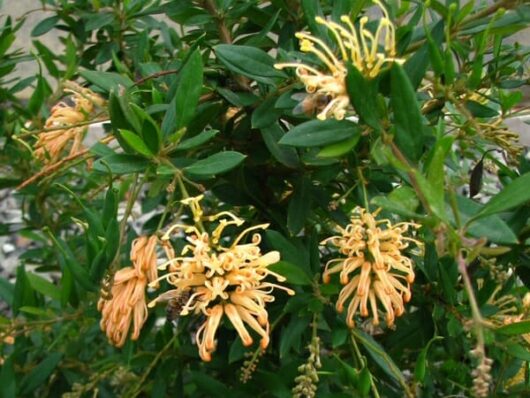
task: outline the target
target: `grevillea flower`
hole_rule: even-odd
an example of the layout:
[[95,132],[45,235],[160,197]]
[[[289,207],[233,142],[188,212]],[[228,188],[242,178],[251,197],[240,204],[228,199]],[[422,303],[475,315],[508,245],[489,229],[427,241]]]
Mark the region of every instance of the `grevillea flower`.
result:
[[84,88],[73,82],[64,82],[65,87],[64,92],[72,94],[71,100],[72,104],[62,101],[56,104],[51,110],[51,114],[46,121],[44,126],[45,130],[51,130],[41,132],[35,145],[35,156],[40,159],[47,162],[52,163],[58,160],[64,149],[71,143],[70,156],[81,149],[83,137],[87,127],[83,125],[79,126],[80,123],[86,122],[94,109],[94,105],[103,106],[105,102],[102,98],[88,89]]
[[[177,224],[173,225],[162,238],[169,260],[159,268],[169,270],[162,278],[175,288],[167,291],[151,302],[148,306],[154,306],[157,301],[167,301],[171,299],[181,297],[183,292],[190,292],[189,298],[182,308],[180,316],[184,316],[194,313],[202,313],[207,318],[196,334],[200,357],[205,361],[211,361],[211,355],[216,349],[215,335],[224,315],[228,318],[238,333],[245,346],[251,345],[253,340],[247,328],[254,330],[261,338],[260,346],[264,349],[269,345],[269,323],[266,304],[275,300],[271,293],[274,288],[282,289],[291,294],[295,294],[291,289],[264,280],[271,276],[281,283],[285,278],[271,271],[268,266],[280,260],[280,254],[275,250],[262,255],[259,246],[262,237],[257,233],[252,234],[251,243],[241,243],[249,232],[267,228],[268,224],[257,225],[246,229],[237,236],[227,248],[221,244],[223,231],[228,225],[242,226],[243,220],[228,212],[223,212],[201,219],[218,224],[211,233],[202,230],[200,222],[203,212],[200,206],[201,196],[184,200],[183,203],[191,208],[196,226]],[[187,243],[178,257],[175,253],[169,243],[170,236],[176,231],[184,231]]]
[[[330,100],[326,107],[317,115],[318,119],[324,120],[331,116],[339,120],[345,118],[346,110],[350,103],[346,87],[345,78],[347,74],[346,62],[350,62],[364,75],[368,78],[373,78],[377,76],[385,64],[391,62],[403,62],[396,58],[395,28],[388,15],[387,11],[378,0],[373,0],[383,12],[374,34],[366,28],[369,19],[365,16],[360,19],[358,28],[354,26],[348,14],[340,17],[341,24],[318,17],[314,18],[317,23],[325,26],[331,33],[338,47],[339,52],[338,56],[323,40],[305,32],[297,32],[296,37],[300,40],[300,51],[314,54],[323,64],[327,70],[323,72],[316,67],[297,62],[279,63],[274,66],[278,69],[291,67],[295,68],[296,75],[305,86],[307,92],[328,96]],[[383,48],[379,49],[382,41]]]
[[339,273],[340,277],[340,283],[344,286],[336,303],[337,312],[343,312],[346,303],[349,299],[346,318],[349,326],[354,327],[354,317],[359,309],[361,316],[367,317],[372,314],[374,326],[379,324],[379,309],[381,305],[386,313],[386,322],[388,326],[392,326],[396,317],[402,315],[404,311],[404,304],[410,300],[411,296],[410,285],[414,280],[413,261],[402,253],[411,242],[421,247],[421,243],[416,240],[405,235],[410,228],[420,228],[417,224],[406,222],[393,225],[388,219],[376,220],[378,212],[371,213],[362,208],[358,207],[353,210],[350,224],[344,228],[338,227],[340,235],[325,239],[322,244],[329,243],[337,247],[340,254],[345,257],[331,260],[326,265],[323,275],[323,283],[330,283],[330,274]]
[[147,307],[145,297],[145,292],[148,282],[157,281],[157,259],[156,252],[157,236],[148,237],[143,236],[133,240],[130,258],[134,266],[128,266],[117,271],[114,276],[110,293],[112,297],[101,297],[98,302],[98,309],[102,315],[100,326],[107,336],[110,342],[118,347],[123,346],[128,335],[131,323],[133,323],[132,340],[138,339],[141,329],[147,318]]

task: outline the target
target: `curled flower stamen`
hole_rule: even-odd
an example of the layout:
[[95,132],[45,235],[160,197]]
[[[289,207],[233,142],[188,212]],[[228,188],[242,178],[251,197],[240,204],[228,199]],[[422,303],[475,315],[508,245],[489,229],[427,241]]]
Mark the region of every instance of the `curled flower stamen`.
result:
[[402,250],[408,247],[410,242],[414,243],[419,247],[423,246],[420,241],[403,235],[411,228],[415,229],[419,228],[419,224],[409,223],[401,223],[394,225],[388,220],[375,220],[378,212],[370,213],[362,208],[358,207],[353,210],[350,224],[345,228],[338,228],[340,235],[329,237],[320,244],[332,243],[345,258],[332,259],[326,264],[323,276],[324,283],[329,283],[332,274],[339,273],[340,284],[344,285],[335,306],[338,312],[343,312],[346,302],[350,300],[346,317],[349,326],[354,327],[355,323],[354,318],[358,311],[363,318],[372,315],[372,324],[379,324],[379,302],[386,314],[386,322],[388,326],[392,326],[396,317],[401,315],[405,312],[404,304],[411,299],[410,285],[414,280],[413,264],[411,259],[402,254]]
[[157,282],[156,236],[147,237],[143,236],[133,240],[130,258],[134,265],[118,270],[114,276],[109,300],[107,295],[102,294],[97,306],[102,315],[100,326],[112,344],[118,347],[122,347],[126,341],[132,322],[133,328],[130,339],[137,340],[143,325],[147,319],[147,307],[145,297],[145,292],[148,282]]
[[39,159],[47,163],[54,163],[59,160],[64,150],[70,145],[69,156],[77,153],[82,147],[82,143],[87,127],[83,122],[87,122],[95,106],[104,106],[105,102],[101,97],[90,90],[82,87],[73,82],[64,82],[64,92],[72,95],[69,101],[62,101],[56,104],[51,110],[51,114],[46,121],[44,127],[45,131],[40,133],[35,144],[35,156]]
[[[347,71],[346,63],[350,63],[366,77],[370,79],[375,78],[386,64],[394,62],[403,63],[402,59],[396,59],[395,27],[390,19],[387,11],[379,0],[373,2],[381,9],[382,14],[374,34],[366,28],[368,17],[362,17],[359,22],[360,27],[356,28],[348,15],[341,16],[340,20],[343,25],[333,21],[329,21],[321,17],[316,17],[315,21],[329,30],[339,49],[338,57],[323,40],[305,32],[298,32],[295,37],[299,39],[300,51],[314,54],[325,66],[327,73],[319,71],[318,68],[302,63],[289,62],[275,64],[276,69],[294,68],[297,76],[304,85],[307,93],[329,97],[329,103],[317,114],[317,118],[323,120],[332,117],[339,120],[343,119],[350,104],[345,82]],[[379,46],[382,41],[382,50]]]
[[168,272],[160,279],[164,279],[175,289],[163,293],[148,305],[153,306],[159,301],[166,301],[170,298],[178,295],[184,290],[189,290],[191,294],[180,312],[180,316],[201,313],[207,318],[196,333],[196,341],[199,348],[199,354],[204,361],[209,361],[216,348],[215,335],[224,314],[231,322],[245,346],[253,344],[251,330],[261,336],[260,346],[265,349],[269,342],[269,324],[266,304],[275,300],[271,294],[273,289],[285,290],[289,294],[295,294],[292,290],[275,283],[268,282],[266,278],[275,278],[279,283],[286,279],[269,270],[268,266],[279,261],[280,255],[275,251],[262,254],[259,245],[261,238],[258,233],[253,234],[249,243],[241,243],[252,231],[268,228],[268,223],[249,227],[237,235],[230,246],[225,247],[220,244],[223,232],[228,225],[241,226],[244,221],[231,213],[224,211],[211,216],[202,217],[204,211],[199,207],[202,196],[182,201],[191,208],[195,221],[200,214],[202,221],[218,222],[212,233],[198,231],[200,227],[177,224],[169,229],[162,239],[169,244],[170,233],[184,232],[187,243],[178,257],[172,250],[165,250],[170,257],[165,266]]

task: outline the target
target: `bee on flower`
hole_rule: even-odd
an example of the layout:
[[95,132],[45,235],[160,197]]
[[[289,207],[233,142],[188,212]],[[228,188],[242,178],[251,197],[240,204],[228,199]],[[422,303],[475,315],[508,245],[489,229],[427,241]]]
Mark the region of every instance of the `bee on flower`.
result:
[[320,243],[324,245],[329,244],[335,246],[342,257],[330,260],[326,265],[323,275],[323,283],[329,283],[333,274],[338,273],[340,281],[343,286],[336,304],[337,312],[342,313],[347,303],[346,321],[349,327],[355,327],[354,318],[358,311],[362,317],[369,317],[371,312],[373,325],[379,325],[379,310],[383,309],[386,314],[385,318],[387,326],[392,326],[396,318],[404,313],[405,309],[404,304],[411,299],[410,285],[414,282],[413,261],[402,252],[412,243],[421,248],[423,243],[405,235],[410,230],[420,228],[418,224],[404,222],[393,225],[388,219],[376,220],[379,211],[372,213],[363,208],[358,207],[353,210],[350,222],[345,228],[338,227],[339,235],[330,237]]
[[[221,212],[212,216],[203,216],[203,211],[199,203],[203,195],[196,197],[183,200],[184,204],[190,207],[196,225],[174,224],[162,238],[169,260],[159,268],[168,270],[159,280],[165,279],[174,288],[161,294],[149,304],[150,308],[160,301],[164,302],[182,296],[182,292],[189,292],[189,297],[178,315],[202,314],[207,318],[197,331],[196,338],[200,357],[205,361],[210,361],[217,344],[215,336],[223,317],[226,316],[236,330],[245,346],[249,346],[254,342],[248,329],[249,327],[261,337],[260,346],[264,349],[269,345],[269,322],[266,304],[275,300],[271,293],[275,289],[281,289],[292,295],[292,290],[278,284],[267,281],[270,276],[282,283],[286,278],[271,271],[268,266],[279,261],[280,256],[277,250],[262,254],[259,245],[261,238],[257,232],[253,234],[249,243],[242,243],[250,232],[267,228],[269,224],[263,224],[250,227],[241,232],[228,247],[223,245],[223,233],[226,227],[231,226],[239,227],[245,222],[230,212]],[[187,243],[178,256],[168,242],[172,234],[177,231],[184,232]],[[201,219],[218,224],[211,233],[203,231]],[[156,280],[149,285],[158,284]]]
[[157,271],[157,263],[156,246],[158,240],[156,236],[147,237],[143,236],[133,240],[130,258],[133,265],[118,270],[113,277],[109,295],[101,295],[97,306],[102,315],[100,326],[107,336],[110,342],[117,347],[122,347],[126,341],[132,322],[133,328],[130,340],[137,340],[148,315],[146,301],[146,287],[149,282],[156,282],[158,276]]
[[360,20],[357,28],[347,14],[340,17],[342,24],[319,17],[314,18],[317,23],[323,25],[331,32],[332,36],[338,47],[338,55],[321,39],[305,32],[295,33],[300,43],[300,51],[313,54],[322,62],[326,70],[322,71],[317,67],[298,62],[291,62],[274,64],[277,69],[294,68],[298,79],[304,84],[306,91],[310,94],[317,94],[331,98],[326,106],[318,113],[317,118],[323,120],[332,117],[338,120],[343,119],[350,104],[345,81],[347,73],[347,63],[351,63],[365,76],[370,79],[375,78],[381,71],[385,64],[395,62],[404,62],[396,57],[395,28],[389,17],[388,13],[379,0],[373,0],[383,13],[374,34],[366,27],[369,21],[368,17],[364,16]]
[[53,163],[59,160],[63,151],[71,144],[69,154],[74,154],[80,150],[82,146],[82,142],[87,126],[81,124],[89,120],[90,115],[93,111],[95,106],[104,106],[105,100],[87,88],[84,88],[73,82],[64,82],[65,92],[73,95],[68,100],[62,101],[56,104],[51,110],[51,114],[44,124],[44,131],[39,134],[35,147],[36,149],[34,153],[37,158],[47,163]]

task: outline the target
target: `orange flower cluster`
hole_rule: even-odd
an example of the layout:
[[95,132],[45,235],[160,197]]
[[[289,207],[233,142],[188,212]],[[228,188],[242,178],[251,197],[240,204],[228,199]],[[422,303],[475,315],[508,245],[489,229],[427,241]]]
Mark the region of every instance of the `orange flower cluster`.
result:
[[[163,267],[168,267],[168,273],[159,279],[165,279],[174,289],[166,291],[148,305],[153,306],[159,301],[168,301],[182,296],[183,292],[190,292],[189,298],[182,308],[180,315],[185,316],[191,313],[202,313],[207,317],[196,334],[200,357],[205,361],[210,361],[216,346],[215,334],[224,315],[226,315],[238,333],[246,347],[254,342],[247,328],[248,327],[261,336],[261,348],[266,348],[269,343],[269,323],[266,304],[275,300],[271,293],[274,288],[280,288],[293,295],[293,291],[277,284],[265,281],[270,275],[281,282],[286,279],[271,271],[268,266],[279,261],[280,257],[277,250],[262,254],[258,246],[261,240],[260,234],[253,234],[251,242],[246,244],[240,243],[250,231],[267,228],[267,224],[258,225],[245,229],[227,248],[221,245],[223,230],[229,225],[242,226],[243,220],[228,212],[222,212],[204,219],[208,221],[217,221],[217,226],[211,234],[202,230],[200,222],[203,213],[199,203],[203,195],[181,201],[192,209],[195,223],[200,227],[179,224],[173,225],[161,239],[167,242],[166,249],[169,259]],[[184,231],[188,244],[182,249],[180,256],[176,256],[169,244],[168,240],[174,231]]]
[[50,163],[56,162],[65,148],[73,141],[69,154],[71,155],[77,152],[81,149],[83,137],[88,127],[83,125],[79,126],[80,123],[86,122],[94,109],[94,105],[102,106],[106,103],[101,97],[90,90],[82,87],[73,82],[65,82],[65,92],[72,94],[71,100],[73,104],[72,106],[65,101],[61,101],[52,108],[50,117],[45,122],[44,131],[39,134],[38,139],[35,145],[35,156],[41,160]]
[[421,248],[421,242],[403,235],[411,228],[420,228],[417,224],[405,222],[394,225],[386,219],[376,221],[377,212],[371,213],[362,208],[358,207],[353,210],[350,224],[345,228],[339,227],[340,235],[331,237],[323,241],[322,244],[330,243],[338,248],[340,254],[346,257],[331,260],[326,265],[323,275],[323,283],[329,283],[331,274],[340,273],[340,281],[343,286],[336,304],[337,312],[343,312],[346,301],[350,300],[347,311],[346,321],[350,327],[355,327],[354,317],[360,308],[360,316],[368,317],[371,310],[374,325],[379,325],[378,302],[382,305],[386,315],[386,322],[388,326],[392,326],[396,317],[402,315],[404,311],[404,304],[410,300],[411,296],[410,285],[414,280],[413,265],[411,259],[403,255],[402,251],[412,242]]
[[132,321],[133,325],[132,340],[138,339],[141,329],[147,318],[147,309],[145,293],[148,282],[157,281],[157,257],[156,253],[157,237],[153,236],[149,237],[143,236],[133,240],[130,257],[133,265],[118,270],[114,276],[111,291],[111,299],[101,297],[98,302],[98,309],[102,315],[100,326],[112,344],[118,347],[124,346]]

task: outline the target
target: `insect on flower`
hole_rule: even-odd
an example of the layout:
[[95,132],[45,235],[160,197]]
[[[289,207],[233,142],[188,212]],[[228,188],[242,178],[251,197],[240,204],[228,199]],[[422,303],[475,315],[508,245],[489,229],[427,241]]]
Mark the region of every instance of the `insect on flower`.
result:
[[319,93],[310,94],[308,93],[296,93],[291,98],[299,101],[299,102],[292,112],[295,115],[299,115],[304,114],[309,117],[311,117],[318,113],[322,112],[332,99],[331,96]]
[[181,313],[184,306],[188,301],[192,292],[189,288],[188,290],[184,290],[178,295],[170,298],[166,306],[166,318],[168,322],[175,324],[177,323]]
[[[239,227],[245,222],[233,214],[226,211],[210,216],[203,216],[203,211],[199,203],[203,195],[186,199],[181,202],[190,207],[196,225],[174,224],[161,239],[169,260],[158,268],[167,269],[167,273],[159,279],[164,279],[175,288],[162,293],[150,303],[150,308],[160,301],[169,302],[175,299],[181,308],[179,315],[201,314],[205,316],[205,320],[196,333],[195,339],[199,348],[199,354],[204,361],[210,361],[217,344],[215,336],[224,315],[232,323],[245,346],[251,345],[253,341],[249,328],[261,337],[260,345],[263,350],[268,346],[270,327],[266,305],[276,299],[271,293],[275,289],[281,289],[292,295],[295,292],[279,284],[268,281],[267,277],[273,277],[279,282],[285,281],[284,277],[271,271],[268,266],[279,261],[280,257],[278,252],[274,251],[262,254],[259,245],[261,238],[260,234],[254,233],[249,243],[242,243],[249,233],[258,229],[266,229],[267,224],[256,225],[248,228],[235,237],[229,246],[224,245],[223,233],[226,227],[233,226]],[[184,232],[187,243],[178,256],[167,242],[175,231]],[[203,220],[217,224],[210,233],[205,230],[202,224]],[[188,299],[181,305],[183,291],[190,292]],[[157,284],[159,280],[150,282],[150,286]]]
[[321,66],[298,62],[288,62],[274,64],[276,69],[295,68],[296,77],[304,84],[307,93],[321,95],[329,99],[317,115],[318,119],[324,120],[330,117],[340,120],[344,118],[350,103],[345,81],[347,73],[347,63],[351,63],[356,68],[368,79],[373,79],[380,73],[385,64],[396,62],[400,63],[404,61],[396,57],[395,28],[389,17],[388,13],[379,0],[373,2],[382,10],[382,16],[378,21],[378,25],[374,33],[367,28],[369,20],[367,16],[361,17],[357,28],[348,15],[341,16],[340,20],[342,24],[319,17],[314,18],[317,23],[325,26],[329,31],[338,48],[338,54],[330,48],[324,40],[306,32],[297,32],[296,37],[300,43],[300,51],[315,55],[321,63]]

